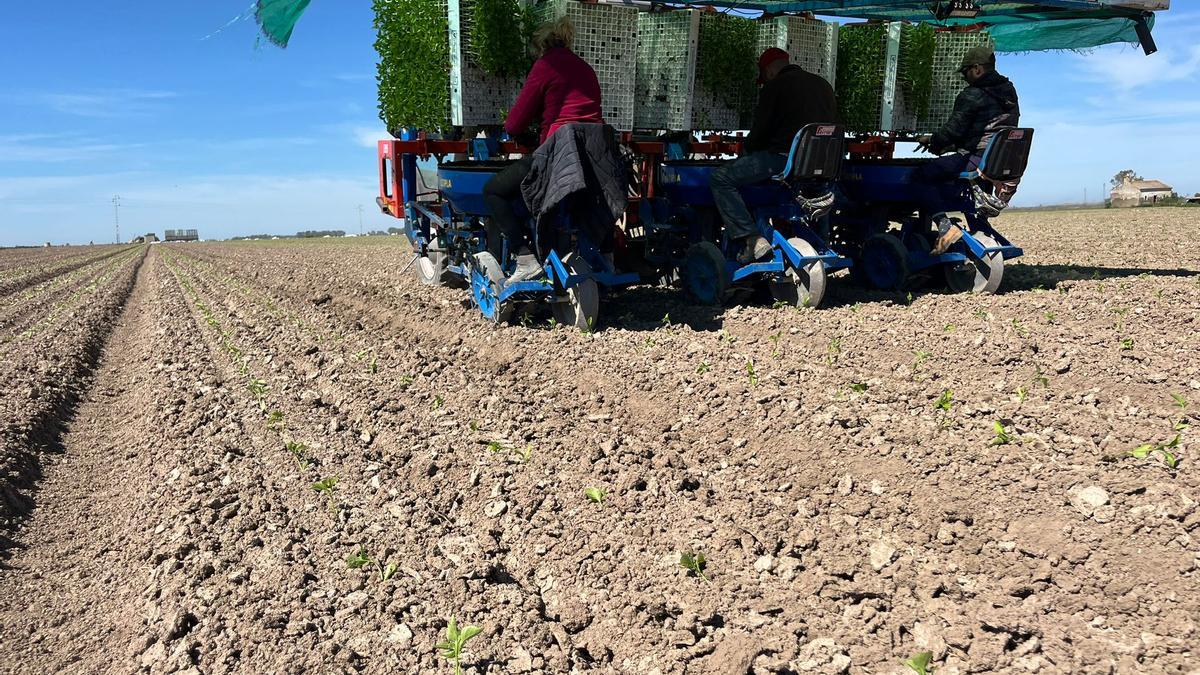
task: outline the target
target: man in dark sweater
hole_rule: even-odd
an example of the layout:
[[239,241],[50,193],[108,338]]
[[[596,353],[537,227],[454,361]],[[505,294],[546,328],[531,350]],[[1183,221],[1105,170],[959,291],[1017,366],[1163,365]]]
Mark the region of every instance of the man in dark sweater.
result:
[[834,90],[825,79],[789,63],[788,53],[778,48],[770,48],[760,56],[759,65],[761,90],[753,124],[744,145],[742,157],[713,171],[710,184],[728,239],[744,242],[737,261],[747,265],[771,253],[771,244],[757,232],[754,221],[739,192],[741,186],[764,181],[783,170],[793,138],[800,128],[811,123],[828,123],[836,121],[837,108]]
[[929,216],[937,226],[939,235],[931,253],[940,255],[961,238],[962,232],[943,210],[940,186],[980,163],[983,152],[998,129],[1018,126],[1020,115],[1018,96],[1014,86],[1010,80],[995,71],[995,53],[985,45],[969,49],[960,65],[960,72],[969,85],[957,96],[950,119],[935,133],[921,138],[921,143],[934,153],[942,156],[921,166],[914,174],[912,180],[924,214]]

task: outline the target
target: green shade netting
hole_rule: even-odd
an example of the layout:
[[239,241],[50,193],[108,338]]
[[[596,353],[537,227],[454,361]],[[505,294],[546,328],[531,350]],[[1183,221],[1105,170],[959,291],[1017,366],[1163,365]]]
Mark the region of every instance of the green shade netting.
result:
[[[997,52],[1017,52],[1084,49],[1112,43],[1138,43],[1135,20],[1122,17],[1105,18],[1047,18],[1039,20],[1021,20],[985,19],[986,31],[992,36]],[[1152,26],[1153,18],[1147,21]]]
[[[861,0],[824,1],[764,0],[757,2],[732,2],[728,0],[700,0],[691,4],[785,12],[808,11],[839,17],[905,20],[948,26],[956,25],[983,24],[994,40],[996,51],[1016,52],[1084,49],[1112,43],[1137,43],[1135,11],[1099,7],[1095,9],[1055,8],[1029,3],[982,2],[983,10],[976,18],[935,21],[928,9],[928,4],[909,0],[865,2]],[[256,0],[255,15],[264,35],[277,46],[286,47],[297,22],[311,0]],[[1153,15],[1146,20],[1152,27]]]
[[255,18],[259,25],[263,34],[273,43],[280,47],[286,47],[297,22],[309,4],[310,0],[257,0],[255,7]]
[[[1048,0],[1044,2],[1007,2],[999,0],[979,0],[980,12],[973,18],[937,20],[930,9],[930,0],[692,0],[690,4],[742,11],[751,10],[780,13],[811,12],[818,16],[923,23],[939,26],[981,26],[993,37],[997,52],[1016,52],[1085,49],[1111,43],[1139,43],[1136,32],[1137,20],[1142,14],[1139,10],[1085,2],[1081,0]],[[1153,26],[1153,16],[1147,16],[1147,24]]]

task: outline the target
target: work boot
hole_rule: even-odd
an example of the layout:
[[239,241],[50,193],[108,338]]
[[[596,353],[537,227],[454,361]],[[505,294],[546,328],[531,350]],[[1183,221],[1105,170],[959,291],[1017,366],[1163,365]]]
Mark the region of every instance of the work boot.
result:
[[743,249],[737,256],[738,263],[745,265],[751,264],[769,255],[772,251],[772,246],[763,236],[753,235],[746,238]]
[[506,281],[510,284],[530,280],[539,276],[543,271],[535,255],[528,248],[522,248],[518,253],[516,257],[516,268]]
[[943,213],[933,217],[938,226],[939,235],[931,251],[931,255],[940,255],[946,252],[951,246],[962,238],[962,231],[958,223],[951,219]]

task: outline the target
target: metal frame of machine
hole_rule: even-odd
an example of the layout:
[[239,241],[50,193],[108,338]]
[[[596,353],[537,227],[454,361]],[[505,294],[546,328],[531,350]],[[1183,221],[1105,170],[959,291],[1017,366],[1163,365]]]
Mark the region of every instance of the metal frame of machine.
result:
[[[858,280],[879,288],[900,289],[928,279],[932,271],[942,269],[945,284],[954,291],[996,292],[1002,279],[1003,261],[1024,254],[991,225],[977,184],[987,178],[991,147],[984,153],[981,168],[944,187],[947,210],[963,212],[968,225],[961,242],[939,257],[929,254],[930,223],[922,218],[908,189],[910,174],[922,160],[895,160],[895,144],[913,137],[887,131],[848,139],[836,206],[825,222],[815,201],[793,189],[781,189],[781,181],[744,190],[760,231],[774,246],[772,259],[738,266],[712,230],[704,233],[703,201],[694,190],[707,187],[707,174],[699,172],[680,190],[680,160],[717,160],[741,154],[740,138],[711,137],[675,142],[623,134],[620,142],[634,158],[635,185],[623,225],[627,243],[642,246],[643,259],[659,278],[681,279],[702,302],[721,302],[730,286],[765,281],[776,297],[798,305],[819,305],[827,274],[847,266]],[[402,130],[400,139],[378,142],[381,209],[405,221],[405,232],[415,248],[419,277],[427,283],[466,283],[483,316],[495,321],[506,320],[517,303],[549,301],[558,320],[590,330],[598,310],[598,287],[619,287],[638,281],[639,275],[619,273],[585,238],[573,238],[570,251],[544,250],[546,280],[505,284],[498,264],[480,243],[486,209],[464,209],[454,202],[472,198],[446,184],[420,191],[417,161],[455,156],[482,163],[491,157],[532,152],[513,142],[439,140],[417,130]],[[1152,11],[1169,8],[1169,0],[1043,0],[1039,2],[832,0],[765,0],[741,2],[699,0],[688,5],[759,10],[773,14],[802,13],[892,21],[934,21],[947,30],[963,30],[974,18],[1034,16],[1068,20],[1124,20],[1137,28],[1137,38],[1148,54],[1155,50],[1149,30]],[[1033,130],[1020,130],[1028,135],[1020,168],[1022,172]]]

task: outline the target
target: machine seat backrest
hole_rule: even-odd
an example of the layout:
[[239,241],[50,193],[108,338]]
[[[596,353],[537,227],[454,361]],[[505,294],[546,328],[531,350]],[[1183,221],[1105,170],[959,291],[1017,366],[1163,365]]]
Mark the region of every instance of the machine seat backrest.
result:
[[998,130],[989,142],[982,157],[979,171],[984,177],[994,181],[1011,181],[1020,179],[1025,172],[1028,162],[1035,130],[1031,128],[1009,128]]
[[796,133],[787,157],[787,165],[775,179],[793,183],[809,181],[835,181],[840,177],[845,151],[845,142],[844,129],[838,124],[810,124],[803,127]]

